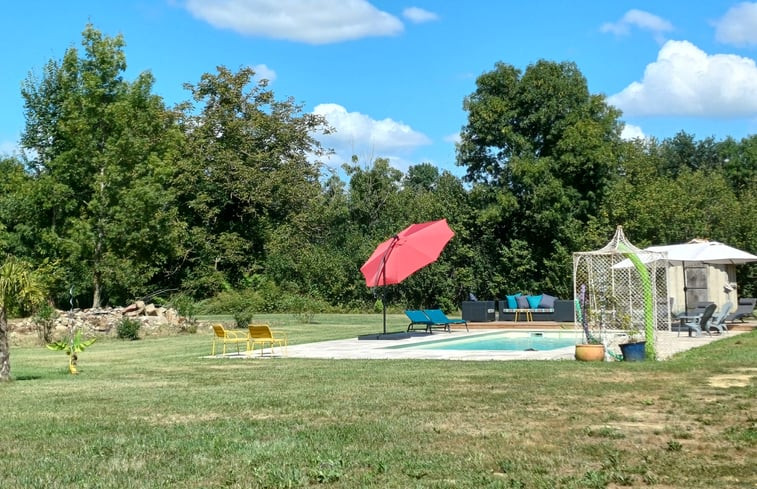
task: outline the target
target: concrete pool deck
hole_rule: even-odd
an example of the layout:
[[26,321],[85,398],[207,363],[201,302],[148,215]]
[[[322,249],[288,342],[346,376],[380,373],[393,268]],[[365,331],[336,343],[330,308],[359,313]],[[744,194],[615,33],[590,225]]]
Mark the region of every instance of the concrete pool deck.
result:
[[[439,350],[428,350],[408,348],[394,349],[388,347],[399,345],[408,345],[448,338],[460,338],[477,336],[485,333],[502,332],[502,329],[478,329],[468,332],[453,329],[451,333],[437,332],[431,335],[423,334],[395,340],[363,340],[353,338],[294,345],[288,347],[287,356],[291,358],[336,359],[424,359],[473,361],[510,360],[574,360],[574,346],[545,351]],[[664,360],[677,353],[746,332],[734,330],[722,335],[690,337],[683,333],[679,336],[677,332],[662,331],[657,334],[657,355],[659,360]],[[253,355],[232,353],[225,356],[227,358],[246,358],[253,359],[285,357],[283,350],[277,346],[273,355],[269,347],[265,349],[262,356],[258,348]],[[533,329],[523,331],[533,332]]]

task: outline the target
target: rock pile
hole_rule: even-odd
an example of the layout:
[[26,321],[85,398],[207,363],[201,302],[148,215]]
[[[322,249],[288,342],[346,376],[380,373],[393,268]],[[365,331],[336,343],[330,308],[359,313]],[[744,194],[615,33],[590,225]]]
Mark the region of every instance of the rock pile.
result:
[[[113,307],[86,309],[75,309],[71,311],[58,310],[52,326],[53,339],[59,339],[65,336],[71,326],[81,329],[83,336],[116,336],[118,323],[124,318],[128,318],[141,322],[140,336],[160,335],[176,333],[186,330],[190,324],[187,318],[180,316],[175,309],[156,306],[150,303],[146,304],[141,300],[124,307]],[[15,324],[14,332],[20,334],[35,334],[38,328],[33,318],[27,318]]]

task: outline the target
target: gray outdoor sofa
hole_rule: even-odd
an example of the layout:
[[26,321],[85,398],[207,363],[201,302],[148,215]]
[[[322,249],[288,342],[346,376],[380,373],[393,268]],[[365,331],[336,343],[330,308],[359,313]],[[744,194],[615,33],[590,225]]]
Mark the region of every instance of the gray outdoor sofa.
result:
[[514,321],[517,313],[519,321],[526,321],[526,314],[529,314],[533,321],[573,322],[575,309],[573,300],[566,300],[556,299],[552,308],[533,308],[527,313],[525,308],[519,308],[513,309],[509,308],[506,300],[499,300],[498,305],[499,321]]
[[574,322],[574,301],[555,299],[552,307],[525,307],[525,303],[515,308],[510,308],[507,299],[501,299],[496,301],[491,300],[473,301],[462,301],[462,318],[469,322],[515,321],[517,316],[517,321],[541,321]]

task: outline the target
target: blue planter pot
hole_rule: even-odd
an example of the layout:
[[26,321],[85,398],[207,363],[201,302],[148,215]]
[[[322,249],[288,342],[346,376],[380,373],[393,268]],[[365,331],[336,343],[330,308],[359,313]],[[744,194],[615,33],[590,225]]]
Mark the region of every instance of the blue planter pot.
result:
[[646,356],[645,353],[645,347],[646,341],[632,343],[620,344],[620,348],[623,355],[624,361],[644,361]]

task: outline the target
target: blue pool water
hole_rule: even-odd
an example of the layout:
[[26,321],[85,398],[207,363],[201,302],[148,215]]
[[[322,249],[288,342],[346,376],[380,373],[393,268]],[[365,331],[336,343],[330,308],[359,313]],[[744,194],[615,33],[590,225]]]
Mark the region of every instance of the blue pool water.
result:
[[578,339],[576,332],[519,332],[510,331],[491,333],[459,338],[448,338],[407,345],[399,345],[387,347],[391,349],[408,349],[451,350],[475,350],[544,351],[557,349],[575,345]]

